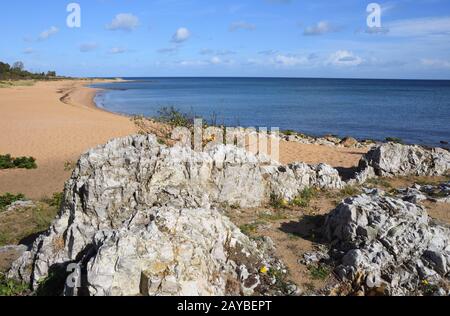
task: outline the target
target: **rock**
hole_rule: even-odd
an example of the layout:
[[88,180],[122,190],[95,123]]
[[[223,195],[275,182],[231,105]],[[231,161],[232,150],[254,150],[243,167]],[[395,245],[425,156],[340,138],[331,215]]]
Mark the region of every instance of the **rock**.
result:
[[350,137],[346,137],[339,143],[343,146],[347,148],[355,147],[359,142],[354,138]]
[[[37,239],[32,248],[14,263],[10,276],[30,283],[34,288],[51,273],[64,268],[69,264],[76,264],[84,273],[76,279],[85,281],[81,292],[91,295],[207,295],[282,293],[274,284],[281,283],[258,273],[262,265],[278,271],[284,271],[283,265],[267,253],[270,247],[259,246],[245,236],[216,208],[225,202],[242,207],[259,206],[269,201],[270,195],[276,193],[286,198],[297,195],[305,186],[339,187],[341,183],[337,171],[326,165],[309,166],[305,164],[282,166],[264,157],[256,156],[233,146],[214,146],[205,152],[198,153],[186,147],[177,146],[172,148],[159,144],[155,136],[149,135],[117,139],[83,154],[65,188],[64,200],[61,213],[48,232]],[[66,288],[65,295],[75,295],[80,293]]]
[[23,253],[27,251],[28,249],[26,246],[22,245],[8,245],[10,246],[6,246],[0,247],[0,272],[4,272],[9,270],[10,269],[13,262],[23,255]]
[[437,225],[431,221],[425,209],[417,205],[383,195],[363,195],[345,200],[327,217],[323,230],[324,237],[331,243],[334,253],[343,253],[344,255],[337,259],[336,273],[344,280],[348,280],[354,284],[360,284],[356,280],[365,280],[361,286],[367,292],[375,288],[384,288],[388,295],[415,295],[424,290],[421,286],[423,280],[436,287],[445,282],[445,277],[450,267],[450,232],[449,228]]
[[19,209],[28,208],[32,208],[36,207],[35,203],[32,201],[25,200],[22,200],[14,202],[6,208],[7,213],[8,212],[12,212]]
[[363,157],[360,163],[360,170],[364,170],[368,168],[372,168],[377,176],[389,177],[398,176],[441,176],[446,174],[450,169],[450,152],[440,148],[428,149],[418,146],[409,146],[392,143],[387,143],[372,149]]

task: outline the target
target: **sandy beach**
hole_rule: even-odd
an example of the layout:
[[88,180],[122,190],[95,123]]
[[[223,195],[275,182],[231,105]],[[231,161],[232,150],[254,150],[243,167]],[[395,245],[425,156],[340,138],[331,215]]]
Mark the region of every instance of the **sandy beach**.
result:
[[70,171],[65,170],[65,163],[70,162],[76,162],[81,154],[90,148],[106,142],[112,138],[129,135],[135,132],[134,124],[128,118],[106,112],[96,108],[93,101],[96,90],[86,87],[87,81],[54,81],[50,82],[37,82],[34,86],[5,88],[0,90],[0,153],[15,156],[34,156],[37,160],[38,168],[34,170],[6,170],[0,171],[0,194],[7,192],[24,194],[28,197],[34,199],[50,196],[54,193],[62,191],[64,183],[70,175]]
[[[37,160],[38,170],[0,170],[0,194],[9,193],[24,193],[28,198],[39,199],[63,190],[64,183],[70,175],[70,171],[64,166],[68,163],[75,163],[82,153],[95,146],[106,143],[110,139],[137,133],[136,125],[128,118],[96,108],[93,99],[97,91],[85,86],[95,81],[77,80],[66,80],[62,81],[38,82],[34,86],[15,87],[0,89],[0,153],[15,156],[34,156]],[[325,162],[335,167],[347,168],[356,166],[365,150],[360,150],[283,142],[280,149],[280,159],[283,164],[298,161],[309,163]]]

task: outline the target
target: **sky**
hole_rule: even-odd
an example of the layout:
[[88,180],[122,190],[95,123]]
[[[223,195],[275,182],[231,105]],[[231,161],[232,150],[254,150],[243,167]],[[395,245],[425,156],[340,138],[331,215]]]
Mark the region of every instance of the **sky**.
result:
[[6,1],[1,2],[0,36],[0,60],[9,63],[23,61],[27,69],[34,71],[56,70],[58,74],[70,76],[141,77],[176,76],[298,77],[440,79],[450,79],[450,0],[393,0],[376,2],[381,9],[379,26],[369,25],[367,7],[373,1],[355,0],[212,0],[77,0],[80,10],[80,27],[69,27],[67,7],[72,1],[56,0],[31,1],[27,0]]

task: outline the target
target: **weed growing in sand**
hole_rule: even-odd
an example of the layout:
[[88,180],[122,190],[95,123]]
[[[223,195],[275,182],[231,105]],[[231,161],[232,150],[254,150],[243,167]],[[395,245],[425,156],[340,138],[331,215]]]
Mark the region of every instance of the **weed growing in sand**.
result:
[[273,193],[270,196],[270,200],[269,204],[272,208],[276,209],[280,209],[287,208],[289,203],[284,199]]
[[353,196],[355,196],[361,193],[361,189],[355,186],[351,186],[349,185],[340,190],[339,194],[341,198],[345,198]]
[[25,198],[26,197],[22,194],[21,194],[13,195],[15,194],[6,193],[5,195],[1,195],[0,198],[0,212],[2,211],[8,206],[17,201],[24,200]]
[[256,233],[258,228],[258,224],[256,223],[249,223],[251,224],[246,224],[242,225],[239,227],[242,233],[248,236],[252,236],[251,235]]
[[26,294],[26,293],[29,289],[27,285],[23,283],[18,282],[14,280],[6,278],[6,276],[2,273],[0,273],[0,296],[21,296]]
[[317,190],[314,188],[306,188],[292,201],[292,205],[299,207],[309,207],[310,204],[312,199],[314,199],[317,195]]
[[24,157],[14,158],[10,155],[8,154],[6,155],[0,155],[0,169],[11,169],[15,168],[30,169],[35,169],[37,168],[36,159],[32,157]]
[[391,189],[393,188],[390,182],[385,179],[381,178],[372,178],[366,181],[367,185],[374,187],[381,187],[387,189]]
[[76,163],[72,161],[66,161],[64,164],[64,170],[69,172],[70,170],[70,172],[74,170],[76,166]]
[[326,267],[327,266],[320,265],[316,266],[312,265],[308,267],[308,269],[312,278],[316,280],[325,280],[330,276],[331,272],[330,268]]

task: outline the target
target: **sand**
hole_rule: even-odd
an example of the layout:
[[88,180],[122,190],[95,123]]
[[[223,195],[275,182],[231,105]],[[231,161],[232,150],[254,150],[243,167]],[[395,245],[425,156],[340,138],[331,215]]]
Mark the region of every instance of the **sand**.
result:
[[[93,99],[97,90],[85,86],[93,81],[73,80],[69,81],[39,82],[32,86],[14,87],[0,89],[0,154],[10,154],[14,156],[34,156],[37,160],[38,170],[0,170],[0,193],[22,193],[32,199],[40,199],[62,191],[66,180],[70,177],[71,170],[66,170],[65,163],[75,163],[81,154],[91,148],[105,143],[111,139],[137,133],[137,127],[129,118],[96,108]],[[282,142],[280,150],[280,160],[284,163],[299,161],[310,163],[327,163],[335,167],[349,168],[357,165],[365,150],[358,150]]]
[[58,81],[54,82],[39,82],[30,87],[16,87],[0,89],[0,153],[15,156],[32,156],[37,159],[38,169],[34,170],[12,170],[0,171],[0,195],[6,192],[17,193],[24,193],[28,198],[39,199],[63,190],[64,183],[70,176],[70,171],[65,170],[65,162],[76,162],[81,154],[94,146],[105,143],[110,139],[135,133],[135,125],[126,117],[106,112],[95,108],[92,100],[97,90],[85,87],[88,82],[84,81]]

